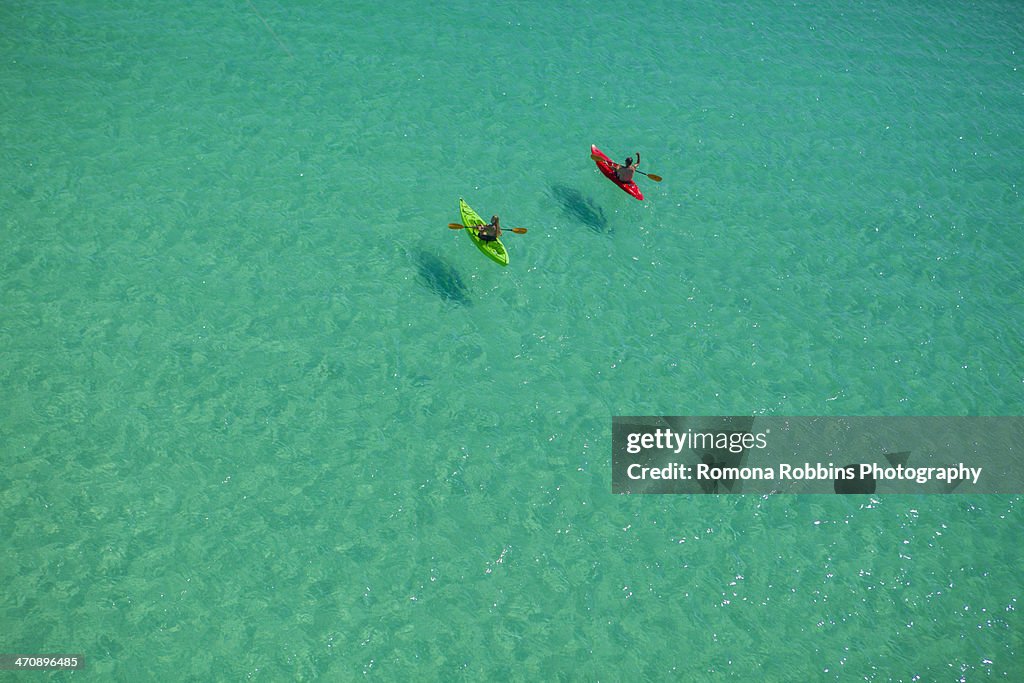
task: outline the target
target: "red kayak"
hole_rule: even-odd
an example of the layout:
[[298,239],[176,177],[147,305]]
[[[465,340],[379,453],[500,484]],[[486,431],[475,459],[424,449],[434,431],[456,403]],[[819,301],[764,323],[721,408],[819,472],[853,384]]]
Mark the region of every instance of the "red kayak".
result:
[[615,172],[616,164],[594,145],[591,146],[592,154],[598,156],[602,160],[595,160],[596,165],[606,177],[617,185],[623,190],[634,197],[638,200],[643,200],[643,195],[639,187],[634,181],[624,182],[620,181]]

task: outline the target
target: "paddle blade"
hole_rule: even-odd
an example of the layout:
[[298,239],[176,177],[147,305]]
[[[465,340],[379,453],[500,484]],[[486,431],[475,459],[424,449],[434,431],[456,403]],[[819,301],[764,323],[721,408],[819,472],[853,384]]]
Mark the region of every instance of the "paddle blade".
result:
[[466,227],[461,224],[453,223],[449,223],[448,226],[450,229],[457,230],[462,229]]
[[510,231],[519,234],[525,234],[528,232],[527,229],[523,228],[509,228]]
[[660,182],[664,179],[660,176],[655,174],[646,174],[650,179],[656,182]]

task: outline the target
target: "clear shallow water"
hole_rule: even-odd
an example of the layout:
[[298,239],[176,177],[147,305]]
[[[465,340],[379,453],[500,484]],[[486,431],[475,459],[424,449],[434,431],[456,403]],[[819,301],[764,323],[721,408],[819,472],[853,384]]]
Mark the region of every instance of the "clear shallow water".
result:
[[[2,651],[82,651],[92,679],[329,678],[691,678],[711,671],[743,679],[1020,677],[1020,498],[625,498],[610,496],[610,416],[617,414],[1021,414],[1020,237],[1023,126],[1020,9],[1013,3],[784,7],[752,3],[721,9],[663,3],[628,6],[460,3],[426,13],[419,3],[290,6],[258,1],[203,6],[8,4],[0,11],[0,152],[3,168],[0,449]],[[500,270],[445,224],[458,220],[457,197],[530,233],[506,237],[513,265]],[[637,150],[662,183],[641,180],[648,202],[636,202],[602,178],[586,156],[592,142],[619,159]]]

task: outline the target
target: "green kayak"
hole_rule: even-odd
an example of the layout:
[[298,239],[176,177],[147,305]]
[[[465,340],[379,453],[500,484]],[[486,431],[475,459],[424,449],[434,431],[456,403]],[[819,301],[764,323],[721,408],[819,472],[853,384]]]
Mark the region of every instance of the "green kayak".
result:
[[509,262],[508,252],[500,240],[486,241],[480,239],[474,227],[487,224],[484,220],[460,198],[460,211],[463,225],[467,227],[466,232],[477,247],[488,257],[503,266],[507,266]]

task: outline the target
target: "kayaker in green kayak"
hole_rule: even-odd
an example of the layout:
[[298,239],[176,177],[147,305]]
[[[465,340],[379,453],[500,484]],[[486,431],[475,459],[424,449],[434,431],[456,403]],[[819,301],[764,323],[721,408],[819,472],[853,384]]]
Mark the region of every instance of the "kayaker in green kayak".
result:
[[488,242],[495,241],[500,238],[502,231],[500,227],[499,217],[493,214],[490,223],[476,227],[478,237],[483,241]]
[[615,172],[617,177],[621,182],[626,183],[632,181],[636,168],[640,162],[640,153],[636,152],[636,162],[634,165],[632,157],[627,157],[624,165],[615,164]]

